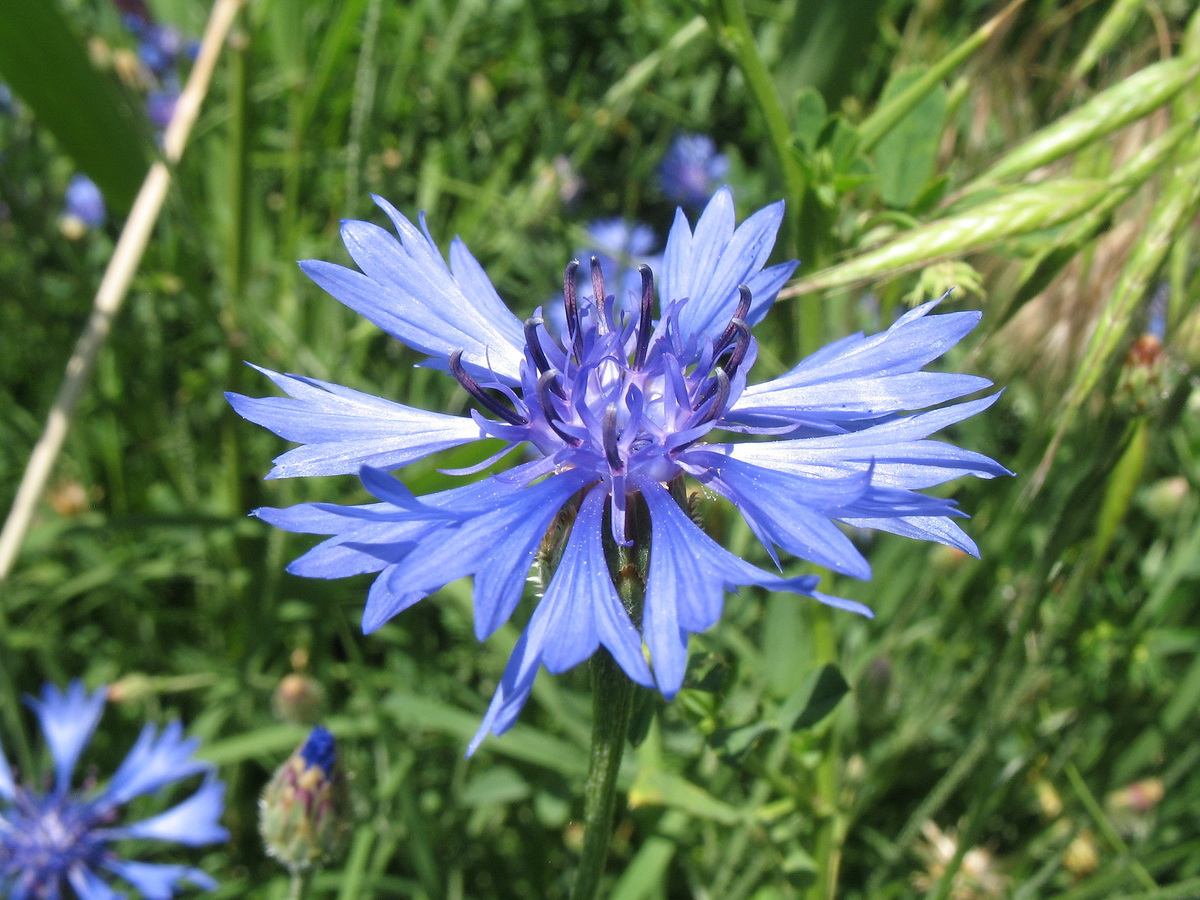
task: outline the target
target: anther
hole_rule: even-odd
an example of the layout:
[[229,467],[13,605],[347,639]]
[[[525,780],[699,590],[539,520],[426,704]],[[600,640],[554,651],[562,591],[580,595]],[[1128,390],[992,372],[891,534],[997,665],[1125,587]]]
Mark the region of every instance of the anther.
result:
[[593,293],[593,303],[596,316],[598,334],[605,335],[609,330],[606,312],[606,293],[602,269],[597,255],[591,255],[590,260],[590,270]]
[[714,388],[705,393],[715,394],[708,411],[705,415],[703,421],[713,421],[722,415],[728,402],[731,386],[729,377],[723,368],[719,367],[714,372],[715,379]]
[[751,304],[752,296],[749,288],[745,285],[739,285],[739,301],[729,324],[714,344],[714,354],[718,355],[726,349],[735,336],[736,328],[733,321],[740,320],[745,321]]
[[651,322],[654,288],[652,271],[648,265],[643,264],[639,266],[642,290],[640,314],[635,355],[633,365],[634,369],[641,369],[645,363],[652,329]]
[[729,326],[736,330],[737,335],[733,343],[733,350],[725,368],[730,378],[735,374],[746,356],[751,342],[751,332],[749,326],[739,318],[734,318]]
[[613,472],[620,472],[624,470],[624,462],[619,454],[618,439],[616,432],[617,409],[615,403],[609,405],[605,412],[603,423],[603,441],[606,458]]
[[485,408],[514,426],[525,426],[530,421],[513,410],[506,407],[483,389],[465,370],[461,363],[462,349],[458,349],[451,353],[448,360],[448,366],[451,373],[464,389],[478,402]]
[[579,267],[579,260],[571,260],[565,269],[563,285],[564,299],[564,309],[569,335],[572,341],[577,359],[582,351],[578,305],[576,291],[576,274]]
[[537,332],[537,326],[542,325],[542,320],[537,318],[529,318],[524,324],[524,334],[527,346],[533,358],[538,371],[545,372],[551,368],[550,364],[541,345],[540,339]]

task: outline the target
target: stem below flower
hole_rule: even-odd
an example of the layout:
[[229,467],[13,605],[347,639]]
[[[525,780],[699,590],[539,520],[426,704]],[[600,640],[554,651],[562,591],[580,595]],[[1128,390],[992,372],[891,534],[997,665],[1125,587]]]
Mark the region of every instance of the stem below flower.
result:
[[584,840],[580,865],[570,900],[591,900],[596,896],[612,836],[617,777],[630,723],[634,685],[606,650],[600,649],[592,660],[593,705],[594,717],[588,779],[585,787]]
[[[603,646],[592,658],[593,724],[588,778],[584,790],[584,841],[580,863],[570,900],[594,900],[599,886],[613,833],[617,778],[630,724],[635,685]],[[648,568],[651,532],[649,514],[640,496],[630,497],[626,527],[631,543],[624,546],[614,544],[609,527],[604,528],[609,564],[617,591],[635,625],[640,626],[646,573]]]

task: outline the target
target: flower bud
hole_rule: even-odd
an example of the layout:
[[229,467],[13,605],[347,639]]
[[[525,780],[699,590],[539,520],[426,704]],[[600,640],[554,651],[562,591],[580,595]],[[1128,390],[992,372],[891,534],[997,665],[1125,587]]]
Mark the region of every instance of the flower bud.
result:
[[282,678],[272,695],[272,709],[278,719],[293,724],[311,724],[319,718],[324,705],[325,691],[321,684],[310,676],[299,673],[292,673]]
[[264,792],[260,805],[260,831],[267,852],[291,871],[300,871],[337,853],[344,822],[344,782],[337,764],[335,738],[325,729],[316,725],[305,741],[276,771]]

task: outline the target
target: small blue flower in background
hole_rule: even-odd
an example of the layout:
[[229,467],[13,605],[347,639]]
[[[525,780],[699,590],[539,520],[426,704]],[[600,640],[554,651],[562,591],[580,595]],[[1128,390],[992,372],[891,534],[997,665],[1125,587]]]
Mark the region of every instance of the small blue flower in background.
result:
[[[196,846],[228,840],[228,832],[217,823],[224,806],[224,785],[214,777],[212,765],[192,757],[198,741],[184,738],[178,721],[159,731],[147,723],[128,755],[103,790],[88,786],[72,791],[72,774],[102,715],[108,689],[101,687],[90,695],[77,680],[63,692],[52,685],[44,686],[40,701],[30,697],[55,766],[52,785],[44,791],[17,784],[4,753],[0,748],[0,889],[8,900],[55,900],[71,896],[68,886],[80,900],[109,900],[125,896],[108,885],[109,875],[125,880],[149,900],[169,900],[186,883],[213,890],[217,884],[203,871],[181,865],[139,862],[119,857],[112,843],[126,839],[149,839]],[[136,797],[150,794],[200,773],[206,777],[193,794],[164,812],[135,823],[120,824],[121,807]]]
[[680,134],[674,138],[659,167],[660,183],[664,194],[670,202],[693,208],[700,208],[706,204],[727,175],[729,167],[727,158],[717,152],[712,138],[702,134]]
[[69,183],[64,196],[64,216],[74,220],[88,228],[98,228],[106,222],[106,208],[103,196],[96,184],[84,174],[75,174]]
[[[367,632],[453,580],[474,575],[475,630],[482,641],[515,612],[540,545],[561,509],[575,513],[562,557],[515,648],[469,754],[489,731],[499,735],[514,723],[541,666],[562,673],[605,647],[632,680],[673,697],[683,682],[689,634],[710,628],[720,616],[724,592],[748,584],[789,591],[868,615],[866,606],[816,592],[816,575],[788,577],[761,570],[722,548],[702,531],[678,500],[687,478],[733,503],[777,564],[778,549],[856,578],[870,578],[870,566],[835,522],[937,541],[976,555],[975,545],[953,520],[962,514],[950,500],[918,492],[966,474],[989,478],[1010,473],[983,455],[926,438],[990,406],[999,395],[938,407],[991,385],[981,377],[920,371],[969,333],[981,318],[977,311],[932,315],[937,300],[908,312],[881,335],[843,337],[774,380],[748,386],[757,346],[750,328],[763,319],[796,262],[765,267],[783,217],[782,201],[757,212],[736,228],[732,195],[722,188],[693,227],[677,211],[657,277],[643,266],[631,316],[619,313],[600,266],[591,267],[584,292],[577,287],[577,262],[564,275],[565,327],[551,331],[539,313],[522,324],[506,307],[461,240],[451,242],[448,266],[429,233],[376,197],[401,237],[368,222],[344,221],[342,239],[361,272],[318,260],[301,263],[305,272],[328,293],[451,373],[477,406],[468,418],[421,410],[311,378],[258,369],[289,396],[258,399],[227,394],[238,414],[302,445],[278,457],[268,478],[356,473],[378,502],[355,507],[313,503],[254,512],[278,528],[331,536],[288,566],[291,573],[324,579],[375,572],[362,623]],[[488,478],[417,498],[389,473],[432,453],[487,438],[503,442],[500,454],[453,475],[475,475],[518,447],[534,457]],[[626,542],[626,511],[643,502],[650,518],[649,566],[642,621],[634,624],[617,594],[604,556],[605,535]],[[708,442],[715,431],[775,438]]]

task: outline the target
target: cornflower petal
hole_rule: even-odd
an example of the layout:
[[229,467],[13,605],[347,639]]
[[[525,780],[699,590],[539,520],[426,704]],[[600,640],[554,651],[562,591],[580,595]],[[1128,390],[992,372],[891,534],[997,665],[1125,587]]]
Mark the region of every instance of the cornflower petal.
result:
[[[682,685],[687,656],[688,635],[709,629],[720,618],[725,590],[734,590],[743,585],[754,585],[811,596],[819,579],[815,576],[783,578],[758,569],[723,548],[704,533],[688,516],[662,486],[652,482],[643,482],[638,485],[650,511],[652,532],[650,557],[643,623],[643,630],[653,663],[657,686],[667,699],[672,699]],[[861,606],[857,611],[870,615],[869,610]]]
[[393,470],[434,453],[484,438],[473,419],[431,412],[388,401],[341,386],[302,376],[280,374],[252,365],[270,379],[290,397],[252,398],[230,392],[225,396],[238,414],[286,439],[307,445],[278,456],[268,478],[357,473],[363,465]]
[[641,651],[641,638],[628,616],[609,575],[602,544],[603,517],[606,493],[602,488],[592,488],[581,505],[561,562],[515,648],[484,719],[466,754],[471,756],[489,731],[498,735],[510,728],[529,696],[539,665],[559,674],[589,658],[599,646],[604,646],[631,679],[647,687],[655,683]]
[[[739,300],[738,286],[749,282],[757,276],[771,251],[783,217],[783,202],[778,202],[756,212],[735,229],[733,199],[727,187],[716,192],[698,221],[693,234],[683,211],[678,211],[668,239],[660,282],[660,297],[666,302],[688,299],[677,316],[682,332],[688,335],[705,335],[715,340],[725,328]],[[769,286],[782,285],[797,263],[788,263],[774,269],[770,278],[756,284],[762,293],[755,295],[751,323],[760,320],[775,298]]]
[[15,784],[11,770],[2,746],[0,744],[0,798],[11,800],[15,797]]
[[177,891],[185,882],[206,890],[214,890],[217,886],[216,881],[200,870],[180,865],[146,863],[124,860],[113,860],[105,863],[105,868],[132,884],[147,900],[171,900]]
[[80,900],[127,900],[122,895],[117,893],[90,870],[86,868],[76,868],[69,872],[67,878]]
[[733,502],[765,547],[776,559],[774,547],[778,546],[793,554],[839,572],[863,579],[871,577],[869,564],[850,540],[831,523],[828,513],[864,495],[870,483],[870,468],[841,480],[806,478],[747,464],[734,458],[706,450],[689,452],[680,457],[696,471],[704,471],[704,483]]
[[460,522],[449,523],[425,535],[398,563],[385,569],[371,587],[364,616],[364,631],[373,631],[399,612],[453,580],[479,573],[475,594],[475,628],[480,640],[493,632],[512,614],[537,548],[550,523],[564,503],[587,481],[578,471],[570,471],[521,490],[513,490],[491,506]]
[[376,202],[392,220],[400,237],[399,241],[383,229],[369,223],[349,220],[343,223],[342,237],[360,272],[312,259],[301,263],[304,272],[331,295],[412,348],[444,361],[456,350],[463,350],[463,363],[477,376],[491,374],[516,384],[525,343],[520,322],[500,302],[493,288],[481,286],[486,277],[466,252],[456,252],[464,284],[446,264],[431,238],[378,196]]
[[64,693],[52,684],[44,685],[40,701],[30,697],[27,702],[36,713],[55,765],[55,790],[60,793],[66,791],[82,750],[90,740],[103,711],[107,695],[107,688],[99,688],[89,697],[81,681],[73,681]]
[[217,823],[224,807],[225,784],[209,776],[194,794],[162,813],[145,820],[112,830],[113,836],[162,840],[192,846],[197,846],[225,841],[229,836],[228,831]]
[[138,796],[156,791],[166,785],[190,776],[212,770],[210,764],[192,757],[199,744],[197,739],[182,739],[182,725],[177,721],[169,723],[160,734],[152,724],[145,725],[137,741],[113,777],[102,797],[102,802],[108,805],[121,805]]

